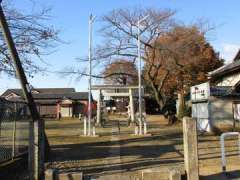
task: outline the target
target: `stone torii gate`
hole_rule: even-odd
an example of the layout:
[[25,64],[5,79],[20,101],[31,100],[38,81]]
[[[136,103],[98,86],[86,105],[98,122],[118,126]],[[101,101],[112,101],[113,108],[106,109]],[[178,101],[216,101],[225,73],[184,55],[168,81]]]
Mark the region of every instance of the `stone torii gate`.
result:
[[[134,98],[133,90],[139,89],[138,88],[138,86],[134,86],[112,85],[93,85],[92,88],[92,90],[97,90],[98,92],[97,109],[97,122],[95,123],[99,124],[101,121],[101,105],[102,97],[129,97],[130,115],[131,122],[134,122],[135,119],[134,114],[135,114],[134,109],[134,105],[133,96]],[[144,92],[142,89],[142,93],[144,94]],[[105,92],[102,91],[107,91]],[[122,93],[121,91],[122,89]]]

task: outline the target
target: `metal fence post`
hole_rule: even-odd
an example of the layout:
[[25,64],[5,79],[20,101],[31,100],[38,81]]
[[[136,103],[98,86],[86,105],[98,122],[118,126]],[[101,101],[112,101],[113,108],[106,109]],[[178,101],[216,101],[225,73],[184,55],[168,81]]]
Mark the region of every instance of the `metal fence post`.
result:
[[226,170],[226,159],[225,155],[226,157],[225,152],[225,137],[234,136],[238,136],[238,146],[239,156],[240,154],[240,133],[238,132],[227,132],[222,134],[221,134],[220,138],[221,150],[221,154],[222,166],[222,170],[225,174]]
[[1,134],[2,124],[2,119],[0,117],[0,136],[1,138]]
[[4,107],[3,103],[1,103],[0,108],[0,114],[1,112],[0,117],[0,138],[2,134],[2,118],[3,120],[2,116],[3,110],[3,105]]
[[17,104],[15,101],[14,105],[14,109],[13,114],[14,112],[13,123],[13,132],[12,147],[12,160],[15,156],[15,146],[16,142],[15,144],[16,138],[16,128],[17,114]]

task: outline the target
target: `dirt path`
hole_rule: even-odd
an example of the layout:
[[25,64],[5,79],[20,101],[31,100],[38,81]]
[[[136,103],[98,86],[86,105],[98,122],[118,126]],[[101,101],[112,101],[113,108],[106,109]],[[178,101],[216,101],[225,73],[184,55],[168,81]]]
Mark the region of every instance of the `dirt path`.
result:
[[[109,154],[110,156],[114,156],[115,158],[115,163],[121,164],[120,146],[120,144],[118,143],[116,145],[110,148]],[[113,121],[112,124],[112,135],[110,139],[110,142],[115,142],[119,142],[120,138],[118,137],[120,136],[115,134],[120,133],[119,128],[119,123],[117,121]]]
[[[170,167],[174,165],[180,165],[183,163],[182,128],[181,123],[173,126],[167,126],[165,121],[158,117],[152,117],[148,120],[149,132],[154,136],[146,137],[131,136],[134,131],[134,127],[127,127],[125,121],[120,119],[115,119],[109,122],[103,128],[97,128],[97,133],[101,137],[82,137],[82,122],[76,119],[68,119],[57,121],[46,121],[47,133],[52,149],[51,161],[48,163],[48,167],[58,168],[61,171],[82,171],[87,179],[90,177],[99,177],[111,174],[125,173],[133,173],[144,169]],[[203,180],[213,179],[219,179],[219,175],[221,171],[220,151],[219,136],[199,136],[199,155],[200,173]],[[239,157],[235,139],[229,139],[226,144],[227,148],[228,171],[234,171],[239,170]],[[120,120],[120,133],[119,135],[118,122]]]
[[121,162],[120,145],[119,141],[120,139],[119,135],[120,131],[119,126],[119,122],[117,121],[112,121],[108,123],[111,128],[111,133],[112,135],[110,137],[110,144],[115,144],[111,146],[110,147],[108,153],[110,157],[115,157],[110,159],[106,158],[106,162],[104,162],[104,164],[108,165],[104,167],[101,173],[102,175],[107,174],[108,170],[109,172],[109,166],[110,168],[111,164],[119,164],[110,170],[112,171],[110,172],[114,173],[121,172]]

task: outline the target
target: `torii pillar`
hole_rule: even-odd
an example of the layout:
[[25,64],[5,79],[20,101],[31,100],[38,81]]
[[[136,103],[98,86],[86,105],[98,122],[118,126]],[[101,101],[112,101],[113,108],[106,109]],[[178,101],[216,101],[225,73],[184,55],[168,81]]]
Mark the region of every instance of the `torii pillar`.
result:
[[133,97],[133,93],[131,88],[129,88],[129,99],[130,113],[131,123],[135,122],[134,121],[134,104]]
[[102,94],[101,89],[98,90],[98,94],[97,109],[97,122],[96,122],[98,126],[100,124],[101,120],[101,104]]

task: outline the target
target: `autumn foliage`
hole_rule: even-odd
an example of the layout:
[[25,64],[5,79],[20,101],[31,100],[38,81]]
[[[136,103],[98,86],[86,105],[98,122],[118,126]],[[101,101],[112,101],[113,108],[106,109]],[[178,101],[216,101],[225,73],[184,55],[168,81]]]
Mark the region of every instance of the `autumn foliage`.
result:
[[207,80],[206,76],[207,72],[211,71],[221,66],[223,62],[213,48],[207,41],[204,34],[195,26],[188,27],[182,26],[177,26],[161,36],[152,43],[153,48],[148,48],[145,56],[146,56],[144,75],[147,83],[152,87],[154,95],[160,106],[164,106],[169,99],[176,97],[176,93],[180,93],[187,94],[189,90],[190,86],[203,82]]
[[105,78],[105,83],[110,84],[130,85],[133,85],[137,83],[137,71],[136,67],[134,63],[126,60],[115,60],[115,61],[111,63],[105,68],[103,73]]

